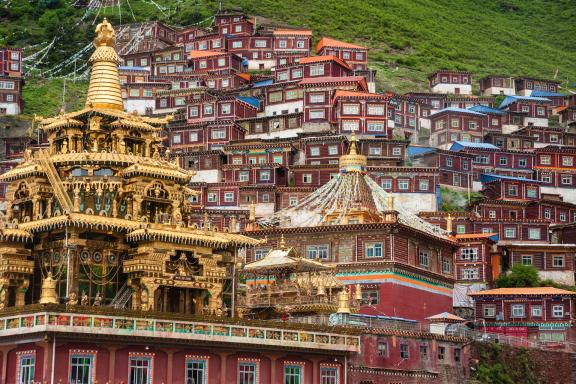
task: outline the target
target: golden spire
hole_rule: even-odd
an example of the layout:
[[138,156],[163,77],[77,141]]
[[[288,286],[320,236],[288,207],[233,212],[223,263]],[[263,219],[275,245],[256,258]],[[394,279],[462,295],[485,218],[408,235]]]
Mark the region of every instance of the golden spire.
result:
[[284,234],[281,235],[280,244],[280,248],[281,250],[285,250],[286,249],[286,245],[285,241]]
[[350,144],[348,154],[341,156],[339,161],[340,165],[340,171],[345,173],[350,172],[363,172],[367,164],[367,157],[359,153],[357,145],[357,140],[356,136],[353,131],[350,140]]
[[115,40],[115,31],[105,17],[103,22],[97,25],[96,30],[97,35],[94,42],[96,49],[88,61],[92,64],[92,71],[87,96],[86,107],[97,109],[103,109],[124,110],[118,72],[118,66],[120,59],[114,48]]

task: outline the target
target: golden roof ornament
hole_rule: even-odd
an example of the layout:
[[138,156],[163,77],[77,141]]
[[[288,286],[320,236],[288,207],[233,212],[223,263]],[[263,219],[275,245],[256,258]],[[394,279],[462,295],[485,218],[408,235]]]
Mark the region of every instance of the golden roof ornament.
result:
[[286,246],[284,234],[281,235],[280,244],[280,249],[282,250],[286,250]]
[[95,51],[88,61],[92,64],[92,69],[86,103],[86,107],[96,109],[110,109],[123,111],[124,109],[121,93],[120,82],[118,72],[118,66],[120,58],[114,48],[115,40],[115,31],[105,17],[102,23],[98,24],[96,28],[96,37],[94,40]]
[[350,138],[350,146],[347,154],[340,157],[340,172],[344,173],[353,172],[365,172],[367,164],[367,157],[359,153],[357,145],[357,139],[354,131]]
[[39,302],[41,304],[57,304],[58,300],[56,292],[56,285],[57,281],[52,278],[51,272],[48,272],[47,277],[43,280],[41,288],[41,296]]

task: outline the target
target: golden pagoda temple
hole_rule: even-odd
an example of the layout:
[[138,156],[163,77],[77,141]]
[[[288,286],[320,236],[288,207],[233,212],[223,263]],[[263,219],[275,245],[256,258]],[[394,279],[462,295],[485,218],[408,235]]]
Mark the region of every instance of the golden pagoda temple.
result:
[[106,19],[96,27],[95,50],[90,59],[92,69],[85,109],[40,120],[40,129],[48,135],[48,149],[26,150],[25,161],[0,177],[7,185],[7,210],[0,227],[0,308],[37,303],[66,303],[70,305],[108,305],[123,308],[131,303],[131,309],[223,315],[225,311],[223,290],[229,275],[226,270],[234,263],[237,248],[259,244],[257,240],[235,233],[235,228],[218,228],[206,222],[203,228],[189,224],[190,198],[196,193],[187,186],[193,174],[182,169],[169,159],[169,150],[161,154],[161,131],[170,118],[150,118],[126,113],[122,103],[118,73],[119,58],[114,48],[115,31]]

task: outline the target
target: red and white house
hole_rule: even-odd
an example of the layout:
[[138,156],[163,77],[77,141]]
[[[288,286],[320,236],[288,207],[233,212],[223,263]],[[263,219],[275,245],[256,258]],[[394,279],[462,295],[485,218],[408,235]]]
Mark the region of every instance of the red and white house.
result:
[[430,91],[434,93],[462,95],[472,95],[472,76],[471,72],[450,70],[439,70],[428,76]]
[[510,133],[524,126],[534,125],[535,126],[547,127],[548,123],[550,99],[541,97],[519,96],[507,96],[502,102],[498,108],[507,113],[506,118],[504,119],[502,128],[504,133]]
[[371,135],[375,135],[388,136],[387,121],[388,97],[384,95],[364,92],[340,90],[336,90],[333,98],[332,121],[335,126],[338,133],[349,134],[352,132]]
[[446,108],[430,116],[431,131],[430,136],[430,145],[444,149],[448,149],[453,143],[458,141],[467,142],[482,143],[484,135],[486,132],[486,114],[467,109],[455,108]]
[[540,79],[527,77],[516,78],[515,81],[516,94],[520,96],[531,96],[533,91],[543,91],[556,93],[559,89],[560,83],[559,81],[551,80]]
[[567,202],[576,202],[576,192],[573,190],[576,185],[576,169],[574,165],[576,164],[576,147],[550,145],[542,148],[538,148],[534,150],[536,157],[534,167],[535,177],[542,182],[542,190],[544,193],[561,194]]
[[479,80],[480,92],[481,94],[486,96],[505,95],[515,95],[516,91],[514,78],[510,76],[490,75]]
[[368,48],[358,45],[337,40],[327,37],[321,38],[316,47],[316,53],[321,56],[326,55],[333,55],[349,63],[352,68],[356,70],[363,70],[367,69],[368,61]]
[[23,108],[22,89],[23,84],[22,75],[22,50],[17,48],[0,48],[0,115],[17,115],[21,113]]

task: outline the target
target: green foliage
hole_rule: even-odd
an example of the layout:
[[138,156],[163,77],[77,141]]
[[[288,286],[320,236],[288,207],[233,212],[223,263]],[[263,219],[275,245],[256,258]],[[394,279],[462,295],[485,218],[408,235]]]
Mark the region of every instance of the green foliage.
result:
[[495,287],[499,288],[512,287],[537,287],[541,285],[540,277],[539,279],[538,272],[535,267],[531,265],[514,264],[508,273],[499,277],[494,283]]
[[80,82],[66,81],[66,93],[64,94],[64,79],[52,79],[48,80],[36,79],[31,79],[26,82],[26,86],[23,89],[23,97],[25,106],[26,114],[29,115],[37,114],[41,116],[48,117],[57,114],[63,105],[66,111],[71,111],[81,109],[86,99],[87,85],[87,81]]
[[522,348],[514,348],[507,346],[493,343],[489,344],[480,343],[473,346],[478,349],[480,359],[480,363],[476,368],[474,375],[474,379],[484,384],[513,384],[517,383],[530,384],[536,384],[539,382],[532,363],[526,349]]
[[482,199],[482,195],[478,192],[472,192],[471,190],[469,195],[467,190],[462,190],[443,186],[442,185],[440,189],[442,202],[441,210],[447,212],[461,212],[465,210],[469,204],[472,204],[480,199]]

